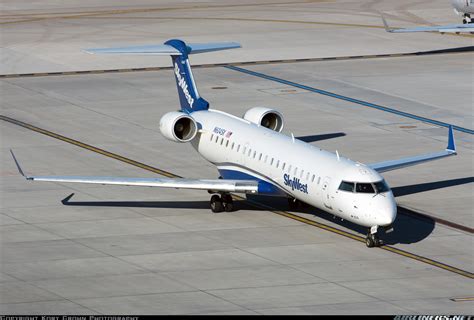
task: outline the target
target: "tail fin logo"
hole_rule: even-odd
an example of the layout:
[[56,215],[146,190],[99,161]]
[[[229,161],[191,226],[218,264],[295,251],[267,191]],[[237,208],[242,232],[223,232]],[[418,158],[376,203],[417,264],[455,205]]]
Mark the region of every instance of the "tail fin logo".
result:
[[174,70],[177,80],[178,85],[181,89],[182,90],[185,97],[191,108],[193,108],[194,99],[193,98],[190,93],[188,89],[188,85],[185,78],[181,75],[179,67],[177,62],[175,62],[174,66],[175,66]]

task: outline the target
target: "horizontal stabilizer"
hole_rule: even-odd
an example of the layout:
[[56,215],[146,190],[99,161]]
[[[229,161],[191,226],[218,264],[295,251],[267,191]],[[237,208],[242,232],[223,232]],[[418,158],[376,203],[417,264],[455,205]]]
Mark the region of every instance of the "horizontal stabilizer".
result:
[[[93,54],[133,54],[156,55],[182,55],[182,52],[181,52],[170,44],[160,44],[158,45],[132,46],[108,48],[97,48],[85,49],[86,52]],[[233,42],[218,42],[214,43],[186,43],[188,51],[187,54],[194,54],[210,52],[238,48],[242,47],[239,43]]]
[[393,33],[400,33],[423,32],[429,32],[452,33],[474,33],[474,25],[470,24],[457,24],[437,26],[424,26],[408,28],[393,28],[388,26],[388,24],[383,15],[381,17],[384,25],[385,31]]

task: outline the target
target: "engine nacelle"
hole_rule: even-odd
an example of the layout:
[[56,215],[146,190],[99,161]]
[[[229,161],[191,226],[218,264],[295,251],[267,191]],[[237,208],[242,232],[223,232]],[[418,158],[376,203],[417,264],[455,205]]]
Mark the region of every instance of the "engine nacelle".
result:
[[198,128],[196,121],[190,116],[184,113],[180,112],[169,112],[162,116],[160,120],[160,130],[164,137],[172,141],[179,142],[188,142],[192,140],[197,134]]
[[283,131],[284,123],[282,114],[275,110],[264,107],[255,107],[248,110],[244,115],[244,119],[256,124],[278,132]]

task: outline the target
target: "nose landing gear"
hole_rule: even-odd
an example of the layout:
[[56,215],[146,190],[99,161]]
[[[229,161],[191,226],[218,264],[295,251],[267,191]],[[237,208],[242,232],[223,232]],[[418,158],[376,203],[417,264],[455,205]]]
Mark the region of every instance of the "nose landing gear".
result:
[[377,234],[378,230],[378,226],[372,226],[368,231],[366,238],[366,243],[367,247],[371,248],[372,247],[377,247],[381,245],[382,243],[379,239]]
[[222,193],[221,197],[217,194],[212,195],[212,196],[210,200],[210,205],[212,212],[217,213],[224,211],[229,212],[233,211],[233,200],[230,194],[228,193]]
[[463,24],[469,24],[474,22],[472,20],[470,14],[464,14],[463,19]]

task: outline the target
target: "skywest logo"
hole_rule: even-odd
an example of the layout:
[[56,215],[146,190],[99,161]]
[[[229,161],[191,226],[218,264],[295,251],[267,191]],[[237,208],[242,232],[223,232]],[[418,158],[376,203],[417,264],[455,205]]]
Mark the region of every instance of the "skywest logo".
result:
[[286,186],[290,186],[294,192],[295,189],[301,192],[308,194],[308,186],[309,185],[300,183],[300,179],[296,178],[297,177],[290,178],[290,175],[286,174],[284,174],[284,183]]
[[188,84],[186,82],[185,78],[181,75],[180,70],[177,63],[175,63],[175,67],[174,71],[176,76],[178,85],[182,90],[185,97],[191,108],[193,107],[194,100],[189,92],[188,88]]

